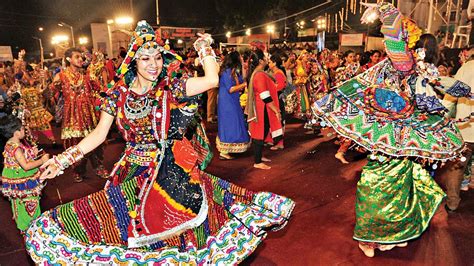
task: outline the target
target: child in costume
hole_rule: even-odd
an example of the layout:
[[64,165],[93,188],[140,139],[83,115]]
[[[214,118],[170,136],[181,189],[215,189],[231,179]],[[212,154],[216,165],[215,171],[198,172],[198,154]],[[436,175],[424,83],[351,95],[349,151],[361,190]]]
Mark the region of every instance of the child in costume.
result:
[[32,147],[24,143],[25,131],[20,119],[10,115],[0,118],[0,130],[4,138],[8,139],[3,153],[4,159],[4,168],[2,172],[2,185],[1,190],[3,195],[9,199],[11,203],[13,214],[13,220],[15,220],[17,227],[22,233],[28,228],[32,220],[36,219],[40,214],[40,196],[43,185],[39,179],[39,167],[49,159],[49,154],[44,154],[38,158],[39,153],[36,147]]

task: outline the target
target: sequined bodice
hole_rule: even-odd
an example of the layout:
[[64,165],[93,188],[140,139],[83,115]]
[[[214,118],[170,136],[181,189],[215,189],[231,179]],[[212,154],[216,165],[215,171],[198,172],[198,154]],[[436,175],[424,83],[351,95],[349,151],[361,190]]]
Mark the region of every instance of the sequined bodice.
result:
[[30,149],[23,145],[10,141],[9,140],[5,146],[5,149],[3,153],[5,167],[11,169],[20,169],[21,167],[18,162],[15,158],[15,153],[17,149],[18,148],[22,150],[24,154],[24,156],[27,162],[34,161],[35,157],[33,150],[34,149]]
[[157,143],[156,133],[160,130],[163,116],[163,100],[161,96],[165,93],[157,88],[142,95],[135,93],[132,91],[128,91],[122,95],[117,103],[117,118],[116,122],[126,141],[135,144],[142,144]]

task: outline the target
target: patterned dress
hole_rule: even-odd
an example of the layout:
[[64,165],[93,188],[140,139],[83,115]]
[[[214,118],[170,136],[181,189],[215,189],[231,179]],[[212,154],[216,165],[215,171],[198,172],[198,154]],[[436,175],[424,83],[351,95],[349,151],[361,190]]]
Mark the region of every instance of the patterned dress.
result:
[[39,176],[38,168],[33,169],[26,171],[21,167],[15,158],[15,153],[20,149],[24,154],[26,161],[35,161],[35,155],[32,148],[10,141],[5,144],[5,149],[3,153],[4,159],[4,168],[2,172],[2,185],[1,190],[3,195],[8,198],[11,202],[13,217],[17,225],[17,228],[22,231],[26,230],[32,221],[40,215],[40,207],[39,203],[41,191],[43,187],[38,178]]
[[51,130],[50,122],[52,121],[53,117],[45,108],[42,102],[42,96],[39,89],[35,87],[28,87],[21,90],[22,100],[24,100],[26,109],[29,111],[30,115],[26,117],[26,121],[30,129],[34,131],[44,131]]
[[199,156],[189,141],[183,135],[197,108],[196,99],[185,97],[186,76],[174,75],[165,78],[150,91],[142,95],[132,92],[123,81],[118,82],[103,101],[102,110],[116,117],[116,123],[127,143],[126,148],[111,173],[110,181],[104,190],[47,211],[28,228],[26,244],[28,252],[36,263],[59,263],[164,264],[168,265],[185,264],[197,265],[212,264],[234,264],[240,262],[249,255],[266,236],[265,228],[279,229],[286,224],[294,205],[292,200],[267,192],[253,192],[201,171],[198,166]]
[[384,60],[363,73],[341,84],[334,90],[313,105],[313,110],[319,116],[339,134],[351,140],[371,152],[368,164],[363,168],[361,178],[357,185],[356,204],[356,223],[354,233],[354,239],[364,242],[391,244],[405,242],[421,235],[426,228],[445,195],[424,167],[422,162],[429,162],[436,166],[448,160],[458,157],[463,148],[463,140],[454,122],[439,113],[438,100],[432,95],[433,88],[460,97],[467,95],[470,91],[467,85],[452,79],[428,79],[423,72],[416,70],[415,60],[408,48],[410,37],[406,27],[407,23],[396,8],[389,4],[381,3],[379,7],[383,24],[382,31],[385,35],[385,44],[390,60]]
[[94,107],[94,98],[92,93],[93,89],[89,76],[78,72],[74,72],[68,69],[65,69],[58,74],[61,81],[61,90],[64,100],[62,123],[61,139],[65,140],[66,148],[77,143],[81,139],[88,135],[96,126],[98,122]]

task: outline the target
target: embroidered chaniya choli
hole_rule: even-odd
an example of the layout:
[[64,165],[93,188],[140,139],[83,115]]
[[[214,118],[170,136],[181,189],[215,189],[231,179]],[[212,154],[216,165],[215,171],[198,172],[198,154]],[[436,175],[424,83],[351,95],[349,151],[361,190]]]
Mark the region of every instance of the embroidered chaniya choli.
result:
[[180,60],[169,61],[165,60],[167,74],[146,94],[138,94],[130,90],[124,79],[116,83],[102,102],[101,109],[116,118],[116,124],[126,142],[126,147],[112,171],[105,189],[85,197],[57,207],[42,214],[27,231],[26,246],[31,257],[36,263],[47,264],[59,263],[68,264],[78,263],[174,265],[235,264],[240,262],[253,252],[266,235],[266,229],[278,230],[286,225],[294,205],[293,200],[268,192],[254,192],[238,186],[200,170],[202,160],[190,141],[185,137],[186,129],[193,120],[198,107],[196,97],[187,97],[185,86],[188,75],[179,71]]
[[372,153],[368,158],[369,162],[363,169],[357,186],[356,205],[356,223],[354,233],[354,239],[367,243],[384,244],[397,244],[418,237],[427,227],[431,219],[445,195],[425,168],[429,166],[435,169],[445,161],[459,158],[464,144],[458,129],[454,122],[444,116],[441,104],[434,93],[434,89],[457,97],[468,96],[470,91],[467,85],[454,79],[438,77],[435,66],[416,59],[424,57],[413,53],[408,49],[422,33],[413,22],[402,17],[398,10],[390,4],[380,3],[377,7],[382,23],[382,32],[385,36],[385,45],[389,58],[381,62],[359,75],[344,82],[324,97],[313,104],[313,111],[339,134],[353,141]]
[[4,158],[4,166],[1,179],[2,183],[1,190],[2,194],[10,200],[13,214],[13,219],[16,223],[18,229],[22,232],[27,229],[31,222],[40,215],[40,197],[41,191],[44,185],[39,181],[39,173],[38,168],[27,170],[23,169],[15,158],[15,154],[18,150],[22,152],[27,162],[35,160],[35,156],[34,149],[24,144],[16,143],[12,141],[8,141],[5,146],[5,149],[3,153]]

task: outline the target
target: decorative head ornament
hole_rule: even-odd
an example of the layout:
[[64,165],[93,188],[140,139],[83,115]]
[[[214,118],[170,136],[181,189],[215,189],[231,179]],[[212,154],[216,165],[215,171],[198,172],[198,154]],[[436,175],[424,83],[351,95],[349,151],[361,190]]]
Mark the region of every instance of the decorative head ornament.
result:
[[[136,28],[132,34],[129,46],[127,52],[126,56],[117,71],[118,76],[124,76],[129,70],[129,64],[139,56],[145,54],[150,54],[154,53],[158,51],[162,53],[164,57],[168,56],[172,58],[172,60],[176,59],[181,60],[179,56],[170,51],[163,48],[164,47],[157,42],[162,40],[157,40],[155,32],[151,26],[144,20],[140,20],[137,24]],[[169,58],[163,58],[165,59],[164,65],[166,65],[170,62]]]

